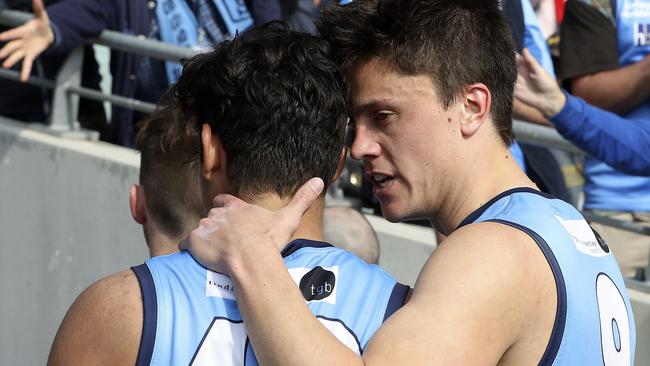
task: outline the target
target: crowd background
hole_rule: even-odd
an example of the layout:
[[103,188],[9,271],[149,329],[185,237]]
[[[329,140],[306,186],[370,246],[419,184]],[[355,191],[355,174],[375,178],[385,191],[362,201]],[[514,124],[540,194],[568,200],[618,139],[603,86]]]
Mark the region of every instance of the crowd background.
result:
[[[0,28],[0,57],[3,67],[20,71],[24,80],[30,75],[53,79],[65,55],[102,31],[108,29],[186,47],[205,49],[233,37],[236,33],[272,20],[285,20],[293,29],[315,33],[314,21],[321,10],[337,0],[0,0],[0,7],[34,12],[34,19],[22,26],[11,30]],[[500,4],[510,23],[517,50],[527,49],[548,73],[557,78],[567,94],[579,97],[590,104],[616,114],[636,127],[648,125],[650,115],[650,0],[501,0]],[[586,158],[534,144],[515,142],[510,149],[521,167],[541,189],[578,207],[605,216],[646,224],[650,223],[650,178],[635,167],[632,175],[612,167],[593,157]],[[169,85],[175,81],[181,70],[180,65],[113,50],[110,55],[111,93],[157,104]],[[133,148],[139,121],[147,117],[141,113],[114,106],[109,114],[102,103],[81,99],[78,120],[83,128],[99,131],[103,141]],[[0,115],[31,122],[44,122],[51,111],[51,92],[46,89],[0,78]],[[597,230],[613,245],[618,257],[632,258],[623,265],[624,274],[645,279],[644,271],[637,269],[646,267],[650,241],[648,237],[596,225]],[[549,126],[557,126],[561,134],[574,122],[570,117],[566,122],[546,115],[537,108],[517,98],[513,106],[513,118]],[[92,46],[84,46],[82,86],[98,89],[102,78]],[[380,214],[380,209],[366,184],[353,193],[368,207]],[[609,123],[606,115],[597,115],[601,122],[599,130],[610,136],[626,129],[623,123]],[[601,139],[591,138],[596,128],[583,123],[580,129],[571,129],[572,138],[597,142]],[[605,141],[592,150],[611,155]]]

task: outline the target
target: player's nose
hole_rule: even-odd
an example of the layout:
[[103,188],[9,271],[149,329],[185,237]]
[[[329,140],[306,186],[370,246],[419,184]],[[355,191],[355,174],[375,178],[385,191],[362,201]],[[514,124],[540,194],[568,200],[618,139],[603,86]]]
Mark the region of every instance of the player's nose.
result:
[[352,138],[352,143],[350,149],[350,154],[353,159],[360,160],[364,160],[370,158],[379,156],[381,149],[373,133],[371,132],[363,126],[357,126],[354,132],[354,136]]

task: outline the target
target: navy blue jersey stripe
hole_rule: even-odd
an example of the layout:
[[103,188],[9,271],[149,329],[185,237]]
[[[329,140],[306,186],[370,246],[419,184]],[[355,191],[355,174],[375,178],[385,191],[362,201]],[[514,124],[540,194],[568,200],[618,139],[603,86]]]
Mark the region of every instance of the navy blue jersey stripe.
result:
[[304,239],[296,239],[287,245],[281,253],[282,257],[284,258],[292,254],[300,249],[308,247],[317,248],[321,248],[332,247],[332,245],[326,242],[316,241]]
[[410,289],[410,287],[406,285],[397,282],[394,286],[389,299],[384,316],[383,321],[385,321],[395,312],[404,305],[405,302]]
[[528,228],[516,223],[504,220],[495,219],[486,221],[504,224],[520,230],[529,235],[537,244],[542,251],[552,271],[555,281],[557,289],[557,306],[555,320],[551,335],[545,351],[538,365],[552,365],[558,353],[564,334],[567,312],[567,296],[566,287],[562,272],[556,258],[551,249],[544,239],[539,235]]
[[529,193],[536,194],[549,199],[555,199],[555,197],[543,192],[534,189],[529,187],[519,187],[504,191],[491,199],[486,203],[474,211],[469,215],[460,223],[456,229],[460,229],[462,227],[472,223],[478,219],[487,209],[500,199],[512,194],[517,193],[524,192]]
[[142,264],[137,266],[131,267],[137,278],[140,286],[143,305],[143,323],[142,334],[136,364],[137,366],[146,365],[150,365],[152,357],[156,335],[157,317],[157,299],[155,286],[151,272],[146,264]]

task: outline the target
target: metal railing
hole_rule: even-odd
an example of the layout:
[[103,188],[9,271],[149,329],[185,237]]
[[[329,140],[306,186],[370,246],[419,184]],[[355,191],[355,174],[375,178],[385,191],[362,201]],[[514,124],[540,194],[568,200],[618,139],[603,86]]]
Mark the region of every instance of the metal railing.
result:
[[[146,113],[152,112],[155,108],[154,104],[113,94],[106,94],[80,85],[83,56],[82,48],[80,47],[71,53],[63,64],[55,80],[49,80],[33,76],[28,79],[26,83],[54,90],[52,111],[46,132],[62,136],[82,136],[96,138],[96,134],[79,134],[80,128],[76,120],[78,105],[78,97],[82,97]],[[104,29],[97,38],[90,39],[87,43],[107,46],[112,49],[167,61],[179,62],[182,58],[189,58],[200,51]],[[513,123],[513,130],[518,140],[559,149],[583,155],[583,151],[562,137],[555,129],[516,120]],[[586,213],[587,219],[621,229],[645,235],[650,235],[650,228],[639,224]],[[0,25],[14,27],[22,24],[32,18],[32,14],[10,10],[0,10]],[[0,77],[19,81],[19,72],[0,68]]]
[[[117,106],[145,113],[150,113],[155,109],[155,105],[147,102],[112,94],[106,94],[99,91],[81,86],[81,72],[83,60],[82,48],[80,47],[69,54],[59,70],[55,80],[49,80],[34,76],[30,76],[26,83],[53,90],[52,111],[48,119],[45,131],[59,136],[74,137],[82,136],[93,139],[98,138],[96,133],[80,134],[80,127],[76,120],[79,97],[110,103]],[[136,54],[166,61],[178,62],[182,59],[195,55],[198,51],[161,42],[146,39],[109,30],[105,30],[98,37],[88,40],[87,43],[107,46],[112,49]],[[1,10],[0,15],[0,24],[9,27],[19,26],[32,18],[32,14],[13,10]],[[0,68],[0,77],[19,81],[19,72]]]

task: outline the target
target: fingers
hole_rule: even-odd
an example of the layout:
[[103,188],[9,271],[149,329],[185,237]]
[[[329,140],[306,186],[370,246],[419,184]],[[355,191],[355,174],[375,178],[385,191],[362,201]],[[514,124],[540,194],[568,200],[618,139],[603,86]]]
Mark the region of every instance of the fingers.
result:
[[15,51],[19,49],[23,46],[23,41],[21,40],[15,40],[8,43],[1,49],[0,50],[0,59],[4,59]]
[[6,59],[2,65],[5,68],[11,68],[24,57],[24,51],[21,49],[19,49],[14,52]]
[[313,178],[308,181],[299,189],[286,207],[282,211],[286,213],[290,218],[299,220],[302,216],[312,205],[320,195],[324,188],[324,183],[322,179],[318,178]]
[[32,56],[28,55],[24,58],[23,62],[21,72],[20,80],[23,82],[27,81],[29,77],[30,76],[34,58]]
[[0,34],[0,41],[7,41],[17,39],[21,39],[25,37],[28,33],[28,28],[24,25],[6,31],[1,33]]
[[216,196],[213,200],[213,207],[224,207],[238,205],[245,202],[240,199],[234,196],[227,194],[221,194]]
[[530,72],[536,75],[543,75],[541,74],[547,73],[527,48],[524,48],[522,54],[524,60]]

